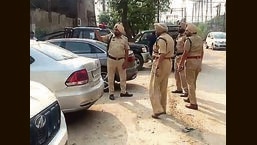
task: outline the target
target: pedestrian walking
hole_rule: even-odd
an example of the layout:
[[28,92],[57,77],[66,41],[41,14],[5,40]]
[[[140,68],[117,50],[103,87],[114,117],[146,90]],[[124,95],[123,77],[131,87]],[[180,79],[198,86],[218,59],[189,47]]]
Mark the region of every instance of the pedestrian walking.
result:
[[186,24],[185,22],[180,22],[179,27],[179,34],[176,39],[176,43],[175,62],[175,70],[174,72],[176,84],[176,90],[172,91],[172,93],[185,93],[179,96],[183,97],[187,97],[188,95],[188,89],[185,76],[185,70],[178,71],[179,64],[181,59],[181,57],[184,51],[184,44],[187,38],[185,34]]
[[166,24],[162,23],[156,23],[154,24],[156,35],[157,35],[157,39],[153,47],[153,63],[150,75],[149,95],[153,111],[153,113],[152,117],[156,119],[158,119],[160,114],[166,114],[167,91],[168,82],[168,78],[171,71],[171,58],[173,57],[174,51],[174,43],[173,38],[166,32],[168,32],[168,28]]
[[121,23],[117,23],[114,27],[114,34],[109,34],[102,36],[101,37],[98,30],[95,31],[95,34],[98,40],[101,41],[108,43],[107,53],[108,57],[107,62],[108,82],[109,86],[109,99],[111,100],[115,100],[114,93],[114,81],[115,73],[117,70],[120,78],[120,88],[121,90],[120,97],[130,97],[134,95],[129,93],[126,90],[126,72],[128,56],[128,52],[129,48],[128,39],[125,35],[125,31],[123,26]]
[[186,75],[186,81],[188,85],[188,98],[186,99],[184,99],[184,101],[190,103],[185,106],[186,107],[190,109],[198,110],[198,107],[196,97],[196,92],[195,94],[196,88],[196,83],[198,75],[201,70],[202,61],[203,55],[203,42],[202,38],[198,35],[197,34],[197,27],[193,24],[187,24],[187,26],[185,32],[186,36],[188,37],[185,42],[184,48],[184,52],[182,55],[181,62],[180,60],[179,67],[179,71],[181,71],[184,69],[185,69]]

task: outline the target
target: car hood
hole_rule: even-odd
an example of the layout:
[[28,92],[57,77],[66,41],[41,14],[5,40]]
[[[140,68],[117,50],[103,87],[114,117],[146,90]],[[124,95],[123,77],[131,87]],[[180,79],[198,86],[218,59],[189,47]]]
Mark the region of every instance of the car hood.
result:
[[141,44],[129,42],[130,47],[131,46],[138,47],[144,47],[146,45],[142,44]]
[[37,114],[51,104],[57,100],[54,94],[47,88],[41,84],[33,81],[30,81],[30,118],[31,118]]

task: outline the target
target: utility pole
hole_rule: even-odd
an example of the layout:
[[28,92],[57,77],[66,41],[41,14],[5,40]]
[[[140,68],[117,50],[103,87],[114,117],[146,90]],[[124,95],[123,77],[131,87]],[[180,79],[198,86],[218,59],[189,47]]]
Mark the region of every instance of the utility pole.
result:
[[194,22],[194,18],[195,14],[194,16],[195,6],[195,2],[193,3],[192,14],[192,22]]
[[103,12],[107,11],[105,9],[105,0],[102,0],[102,6]]
[[159,10],[160,12],[159,0],[157,0],[157,21],[159,24],[159,17],[160,13]]
[[203,22],[203,16],[204,18],[203,13],[203,1],[201,1],[201,22]]

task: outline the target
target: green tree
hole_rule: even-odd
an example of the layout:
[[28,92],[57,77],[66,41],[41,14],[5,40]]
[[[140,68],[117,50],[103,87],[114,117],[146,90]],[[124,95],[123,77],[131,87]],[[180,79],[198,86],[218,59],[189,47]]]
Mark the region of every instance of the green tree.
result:
[[98,22],[100,23],[104,23],[103,22],[107,24],[109,24],[109,23],[111,19],[109,13],[105,12],[104,12],[100,13],[100,14],[98,18]]
[[[131,40],[132,36],[135,36],[140,30],[149,29],[150,25],[151,27],[155,21],[155,17],[158,9],[157,0],[110,0],[110,4],[111,10],[110,14],[112,26],[117,22],[122,22],[123,24],[128,38]],[[164,12],[168,10],[169,8],[169,4],[170,4],[169,0],[159,0],[159,8],[160,12]]]

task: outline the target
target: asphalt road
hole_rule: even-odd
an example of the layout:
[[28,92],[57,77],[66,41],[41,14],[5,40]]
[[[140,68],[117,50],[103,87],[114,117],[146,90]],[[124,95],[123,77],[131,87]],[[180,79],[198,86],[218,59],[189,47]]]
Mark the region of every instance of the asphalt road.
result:
[[169,78],[168,95],[168,104],[167,115],[162,115],[160,119],[156,120],[151,118],[152,110],[148,94],[150,65],[145,63],[143,71],[139,71],[137,79],[127,82],[127,91],[135,95],[130,98],[121,98],[118,96],[120,92],[119,86],[116,86],[115,96],[116,100],[112,101],[108,99],[107,93],[88,110],[84,110],[76,113],[65,114],[68,129],[69,145],[208,145],[226,145],[226,51],[214,51],[205,49],[202,70],[198,76],[196,93],[199,107],[198,111],[188,109],[184,107],[185,103],[179,95],[170,93],[175,87],[174,75],[172,72]]

